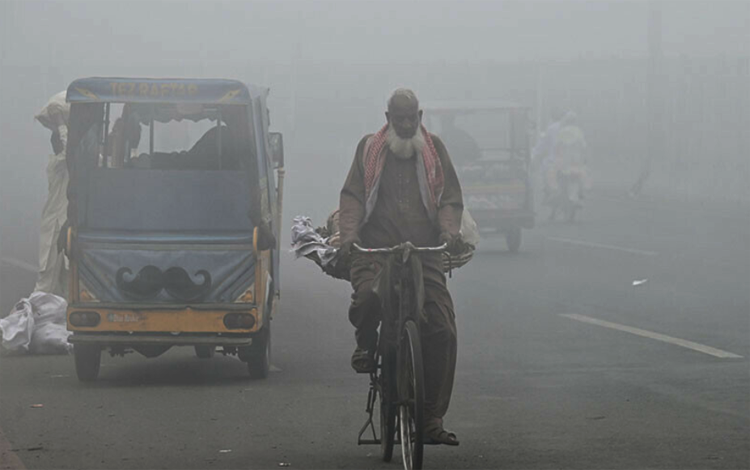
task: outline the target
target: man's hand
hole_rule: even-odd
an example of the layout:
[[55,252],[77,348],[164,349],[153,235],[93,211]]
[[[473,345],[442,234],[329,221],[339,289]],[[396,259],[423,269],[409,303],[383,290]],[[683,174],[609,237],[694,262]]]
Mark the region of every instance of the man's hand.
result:
[[340,232],[337,232],[332,235],[326,240],[327,244],[335,248],[341,248],[341,243]]
[[352,252],[352,248],[355,243],[359,245],[362,242],[357,238],[347,240],[341,243],[339,250],[340,256],[346,256],[346,257],[350,256]]
[[352,251],[352,247],[354,243],[360,244],[360,239],[357,238],[344,241],[338,249],[336,265],[339,266],[344,266],[347,270],[351,265]]
[[67,253],[68,237],[68,233],[70,225],[68,220],[66,219],[59,232],[58,231],[57,244],[57,249],[58,253],[63,253],[70,258],[70,253]]
[[447,232],[442,232],[439,237],[439,244],[447,244],[447,250],[450,254],[455,255],[461,253],[461,241],[459,236],[451,234]]

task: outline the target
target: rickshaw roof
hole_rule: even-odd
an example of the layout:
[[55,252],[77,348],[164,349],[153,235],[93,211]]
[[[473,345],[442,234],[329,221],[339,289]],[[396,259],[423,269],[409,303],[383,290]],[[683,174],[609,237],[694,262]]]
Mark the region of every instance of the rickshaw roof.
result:
[[227,79],[189,79],[183,78],[165,79],[148,78],[93,77],[77,79],[68,86],[66,101],[70,103],[102,103],[106,102],[127,103],[173,103],[227,104],[248,105],[252,103],[251,89],[256,96],[262,94],[262,88],[251,85],[246,85],[240,81]]
[[479,111],[523,110],[530,108],[528,106],[509,101],[487,100],[477,100],[473,101],[441,101],[424,103],[420,108],[433,114],[467,114]]

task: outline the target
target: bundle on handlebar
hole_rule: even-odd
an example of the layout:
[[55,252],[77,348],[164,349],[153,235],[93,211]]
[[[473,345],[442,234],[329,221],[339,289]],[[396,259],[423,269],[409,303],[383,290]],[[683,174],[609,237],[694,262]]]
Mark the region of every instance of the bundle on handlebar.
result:
[[[300,257],[304,257],[313,261],[322,269],[324,273],[334,278],[348,281],[350,276],[350,257],[340,255],[340,236],[334,211],[326,227],[314,228],[309,218],[303,217],[295,218],[292,234],[293,251]],[[449,254],[446,244],[435,247],[417,247],[409,242],[389,248],[365,248],[359,245],[353,244],[349,253],[366,254],[387,254],[399,251],[403,252],[408,245],[410,252],[430,252],[441,253],[444,273],[448,273],[467,264],[473,257],[475,246],[468,243],[460,243],[460,252]]]

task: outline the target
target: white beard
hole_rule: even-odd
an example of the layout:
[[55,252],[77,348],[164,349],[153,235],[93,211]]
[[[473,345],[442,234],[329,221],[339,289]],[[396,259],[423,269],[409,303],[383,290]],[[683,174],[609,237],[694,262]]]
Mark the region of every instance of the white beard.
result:
[[399,137],[391,125],[389,125],[386,134],[386,143],[395,156],[401,159],[410,159],[418,152],[422,151],[426,143],[420,127],[413,137],[406,139]]

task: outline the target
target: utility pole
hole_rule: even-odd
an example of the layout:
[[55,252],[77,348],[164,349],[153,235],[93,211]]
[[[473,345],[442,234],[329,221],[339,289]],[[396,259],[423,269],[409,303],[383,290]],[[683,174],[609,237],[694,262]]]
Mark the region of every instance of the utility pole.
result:
[[663,94],[664,90],[662,85],[663,75],[662,26],[662,12],[659,0],[650,0],[648,6],[648,49],[649,53],[647,69],[647,147],[638,179],[631,189],[630,196],[638,196],[651,172],[654,159],[663,152]]

